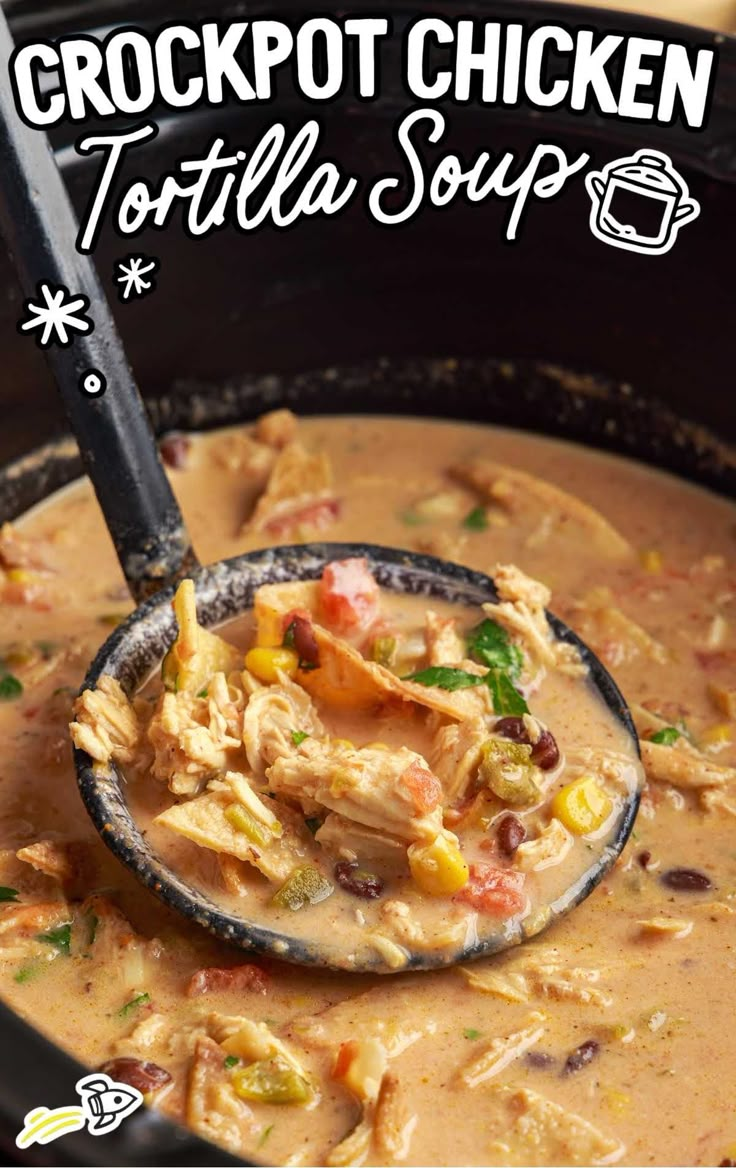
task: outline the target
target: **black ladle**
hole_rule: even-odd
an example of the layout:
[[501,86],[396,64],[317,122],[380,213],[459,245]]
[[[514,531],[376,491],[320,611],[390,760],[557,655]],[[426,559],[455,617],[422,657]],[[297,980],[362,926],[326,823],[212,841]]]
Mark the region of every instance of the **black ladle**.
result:
[[[64,347],[45,350],[131,592],[140,607],[113,633],[96,657],[83,688],[94,688],[103,672],[119,679],[127,692],[132,695],[162,659],[176,632],[171,603],[176,584],[186,574],[194,579],[200,618],[204,626],[215,626],[240,615],[250,607],[260,584],[318,578],[327,561],[364,555],[380,584],[389,589],[476,606],[497,596],[488,576],[429,557],[366,545],[325,544],[269,549],[199,569],[179,508],[168,484],[133,376],[93,264],[74,247],[79,227],[45,135],[27,128],[16,114],[8,78],[12,39],[0,13],[0,224],[27,296],[34,297],[42,280],[88,297],[96,330]],[[386,972],[390,969],[369,945],[358,953],[340,944],[339,929],[309,942],[271,929],[264,921],[229,914],[169,869],[150,848],[126,806],[123,777],[115,765],[101,771],[85,752],[75,750],[75,764],[82,798],[105,844],[166,904],[228,942],[295,962],[351,970]],[[548,923],[583,900],[611,867],[625,844],[638,808],[638,788],[623,802],[612,839],[590,854],[590,863],[549,907]],[[503,925],[453,951],[426,951],[409,947],[406,968],[432,968],[494,952],[525,939],[524,921]],[[590,669],[591,683],[636,744],[635,730],[624,699],[601,663],[560,620],[550,617],[557,638],[577,645]],[[108,385],[103,397],[89,398],[80,388],[90,371],[102,373]]]

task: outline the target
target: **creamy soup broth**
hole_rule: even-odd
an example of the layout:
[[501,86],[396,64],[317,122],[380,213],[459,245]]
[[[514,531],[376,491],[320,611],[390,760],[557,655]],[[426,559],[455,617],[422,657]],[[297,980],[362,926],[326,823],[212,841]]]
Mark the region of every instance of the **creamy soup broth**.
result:
[[[491,573],[498,562],[515,564],[552,590],[551,608],[581,633],[612,672],[637,714],[648,781],[632,837],[614,869],[585,903],[543,935],[497,958],[442,972],[369,977],[314,972],[242,955],[187,926],[141,889],[100,843],[77,795],[68,734],[73,699],[92,654],[131,604],[89,484],[73,484],[3,532],[0,657],[13,680],[0,707],[0,886],[13,891],[0,906],[0,990],[11,1007],[92,1068],[124,1058],[151,1062],[167,1074],[149,1082],[151,1105],[241,1155],[272,1163],[543,1164],[590,1163],[717,1164],[736,1155],[736,1062],[731,1042],[736,923],[736,634],[735,516],[731,504],[662,474],[565,443],[484,427],[426,421],[363,417],[303,419],[297,437],[311,454],[326,454],[333,472],[330,499],[304,511],[295,530],[251,523],[269,471],[244,428],[193,437],[170,454],[172,482],[203,562],[298,538],[361,540],[428,551]],[[233,1068],[248,1062],[237,1019],[263,1024],[295,1057],[316,1088],[306,1105],[245,1102],[231,1091]],[[335,1068],[348,1044],[370,1040],[388,1056],[380,1099],[360,1098]],[[520,471],[561,488],[604,516],[602,529],[590,515],[513,477]],[[251,971],[229,979],[199,972],[245,966]],[[480,461],[493,466],[492,475],[455,473]],[[363,1131],[343,1145],[363,1115]]]

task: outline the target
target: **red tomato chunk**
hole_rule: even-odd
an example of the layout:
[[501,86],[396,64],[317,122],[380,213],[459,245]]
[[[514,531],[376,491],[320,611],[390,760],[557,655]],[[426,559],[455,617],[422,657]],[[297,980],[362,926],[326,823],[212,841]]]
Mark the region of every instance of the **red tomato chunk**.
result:
[[456,896],[456,900],[469,904],[478,911],[498,918],[509,918],[522,911],[527,900],[523,892],[524,874],[510,870],[498,869],[483,863],[470,864],[470,877],[468,883]]
[[267,993],[269,978],[265,971],[255,964],[244,964],[230,968],[207,967],[196,972],[190,980],[187,990],[187,997],[199,996],[206,993],[230,990],[245,990],[258,993]]
[[323,572],[320,587],[320,601],[322,612],[327,622],[339,632],[365,629],[376,619],[379,609],[379,586],[369,570],[366,559],[352,558],[327,564]]
[[412,763],[401,776],[401,781],[408,790],[414,804],[417,815],[426,815],[435,809],[441,801],[442,795],[442,788],[440,782],[432,772],[422,767],[417,763]]

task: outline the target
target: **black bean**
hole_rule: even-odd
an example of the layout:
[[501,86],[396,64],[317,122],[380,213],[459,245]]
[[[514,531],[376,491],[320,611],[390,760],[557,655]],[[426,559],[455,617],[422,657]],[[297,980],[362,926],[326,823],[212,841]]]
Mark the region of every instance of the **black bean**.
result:
[[546,729],[541,731],[538,741],[532,745],[527,728],[522,717],[514,716],[508,716],[498,720],[493,728],[495,733],[510,740],[523,744],[532,746],[531,753],[531,761],[543,770],[548,770],[556,766],[559,760],[559,749],[553,735]]
[[644,850],[638,854],[636,858],[638,863],[643,869],[647,869],[651,860],[651,852],[648,850]]
[[497,825],[496,833],[499,849],[506,856],[512,856],[521,843],[526,839],[527,834],[525,826],[519,818],[511,812],[502,816]]
[[294,648],[299,657],[300,661],[313,665],[319,665],[319,650],[311,622],[306,618],[299,616],[295,616],[289,626],[293,631],[293,642]]
[[535,1069],[548,1069],[555,1064],[556,1059],[551,1055],[541,1051],[531,1050],[526,1053],[525,1058],[526,1063],[531,1067]]
[[124,1083],[138,1090],[143,1094],[159,1089],[171,1081],[172,1076],[167,1070],[152,1062],[129,1057],[120,1057],[108,1061],[100,1066],[99,1070],[117,1082]]
[[565,1062],[563,1070],[563,1074],[569,1074],[578,1072],[590,1063],[596,1056],[599,1053],[600,1047],[598,1042],[591,1039],[581,1044],[580,1046],[570,1053]]
[[688,892],[695,892],[706,891],[712,888],[712,882],[707,875],[695,869],[683,868],[673,868],[662,873],[660,879],[665,886],[675,891]]
[[166,465],[176,469],[182,469],[186,466],[190,445],[190,438],[180,434],[170,434],[162,440],[159,447],[162,459]]
[[334,874],[338,884],[346,891],[357,897],[364,899],[375,899],[382,894],[384,887],[382,879],[376,875],[360,869],[357,861],[338,861],[334,868]]

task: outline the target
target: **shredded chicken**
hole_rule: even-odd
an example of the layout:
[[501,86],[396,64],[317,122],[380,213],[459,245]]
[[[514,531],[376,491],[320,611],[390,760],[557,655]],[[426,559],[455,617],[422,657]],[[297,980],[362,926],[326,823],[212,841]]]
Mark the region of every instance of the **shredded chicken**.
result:
[[540,1041],[545,1032],[545,1015],[536,1011],[530,1015],[529,1025],[521,1030],[502,1037],[495,1038],[479,1057],[473,1058],[460,1073],[460,1078],[467,1087],[474,1088],[485,1083],[503,1071]]
[[193,795],[200,791],[211,777],[238,765],[242,747],[243,714],[232,701],[223,674],[214,677],[206,697],[195,696],[186,692],[164,692],[159,699],[147,730],[147,738],[154,752],[151,774],[167,784],[174,794]]
[[251,695],[244,712],[242,734],[249,764],[255,775],[262,776],[267,766],[272,765],[280,757],[294,755],[298,750],[292,735],[297,732],[316,738],[324,738],[325,731],[309,696],[302,687],[282,676],[279,684],[263,687]]
[[315,840],[329,854],[337,858],[349,860],[378,860],[406,868],[406,843],[399,838],[355,822],[336,813],[329,813],[315,835]]
[[254,432],[255,438],[260,442],[277,449],[281,449],[295,440],[298,426],[298,420],[296,416],[290,409],[280,408],[261,415],[255,423]]
[[197,1041],[187,1083],[186,1116],[187,1124],[199,1135],[224,1147],[236,1154],[242,1151],[245,1135],[257,1132],[258,1128],[249,1106],[235,1094],[225,1067],[223,1049],[208,1036],[200,1036]]
[[429,758],[433,771],[442,782],[445,803],[453,803],[463,798],[477,774],[482,752],[482,745],[489,739],[489,731],[485,722],[478,718],[470,718],[458,723],[454,722],[439,728],[435,733]]
[[701,752],[682,734],[670,745],[650,741],[648,736],[667,727],[667,723],[641,705],[632,705],[632,712],[640,741],[642,760],[647,777],[651,781],[665,782],[681,789],[698,789],[722,786],[736,780],[736,768],[717,764]]
[[388,1002],[382,989],[375,988],[346,999],[317,1013],[298,1017],[290,1028],[302,1044],[318,1050],[332,1049],[349,1040],[376,1039],[389,1059],[396,1058],[425,1036],[435,1034],[437,1027],[436,1019],[423,1015],[413,1017],[412,1006],[413,996],[410,990],[397,987]]
[[580,601],[574,605],[576,630],[595,650],[608,666],[614,668],[635,660],[641,656],[656,664],[665,665],[670,660],[668,651],[640,625],[625,614],[613,601],[613,594],[608,587],[599,587],[592,590]]
[[93,883],[95,868],[92,847],[83,841],[70,841],[62,842],[50,839],[44,839],[20,849],[16,852],[17,858],[55,881],[70,895],[80,895]]
[[361,824],[407,840],[431,840],[443,831],[441,806],[439,802],[430,810],[423,811],[418,807],[410,785],[402,781],[413,765],[431,776],[423,757],[405,747],[390,751],[369,746],[359,750],[341,743],[304,740],[298,754],[279,758],[267,771],[269,786],[276,793],[298,801],[308,799]]
[[482,605],[487,616],[498,623],[517,639],[533,661],[546,668],[557,669],[576,677],[588,671],[581,661],[577,649],[573,646],[556,640],[547,619],[546,610],[551,594],[545,585],[529,577],[514,565],[498,564],[492,573],[499,597],[499,602]]
[[549,535],[570,531],[575,538],[591,543],[604,555],[611,558],[623,558],[632,555],[631,545],[601,514],[578,497],[545,480],[518,469],[496,463],[486,459],[478,458],[451,467],[450,474],[458,481],[474,490],[482,501],[506,511],[516,520],[531,513],[532,520],[537,523],[546,519]]
[[498,1108],[493,1124],[492,1162],[510,1166],[544,1166],[557,1163],[572,1166],[593,1166],[613,1164],[624,1154],[625,1148],[618,1140],[605,1135],[586,1120],[532,1090],[496,1084],[489,1089]]
[[517,848],[515,856],[518,868],[522,871],[539,871],[562,862],[572,846],[572,835],[557,818],[553,818],[542,830],[537,838],[524,842]]
[[425,637],[427,649],[427,659],[430,666],[446,665],[457,665],[466,655],[464,644],[457,631],[457,618],[442,618],[429,609],[425,616]]
[[136,711],[117,680],[104,674],[98,681],[96,689],[85,689],[75,701],[74,710],[75,719],[70,726],[72,740],[77,748],[87,752],[96,762],[107,764],[111,762],[131,764],[137,760],[141,731]]

